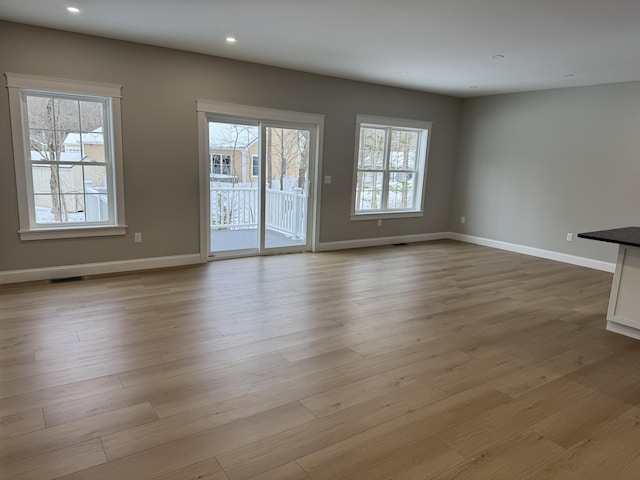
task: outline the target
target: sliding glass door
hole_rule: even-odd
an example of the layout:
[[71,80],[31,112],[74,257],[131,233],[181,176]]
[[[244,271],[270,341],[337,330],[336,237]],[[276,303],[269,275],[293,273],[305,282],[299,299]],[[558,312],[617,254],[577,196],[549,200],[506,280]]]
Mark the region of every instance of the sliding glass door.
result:
[[309,180],[309,148],[311,136],[311,131],[307,129],[291,128],[280,128],[272,126],[265,126],[266,143],[265,224],[265,249],[283,247],[306,246],[308,234]]
[[310,244],[312,196],[310,194],[313,153],[315,149],[316,134],[313,128],[291,123],[275,124],[248,119],[234,120],[212,116],[207,119],[208,142],[207,150],[208,202],[209,255],[215,257],[299,251],[310,250]]
[[212,253],[234,252],[236,251],[257,252],[259,248],[259,225],[260,221],[259,162],[260,151],[259,138],[259,126],[251,123],[212,121],[208,122],[209,140],[207,166],[209,181],[210,248]]

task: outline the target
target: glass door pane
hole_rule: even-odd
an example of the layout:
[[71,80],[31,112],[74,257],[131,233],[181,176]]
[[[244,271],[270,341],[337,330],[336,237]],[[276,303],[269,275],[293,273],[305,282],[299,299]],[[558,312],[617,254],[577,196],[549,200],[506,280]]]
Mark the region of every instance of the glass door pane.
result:
[[307,245],[309,190],[309,154],[311,135],[309,129],[280,128],[267,126],[265,132],[265,140],[266,144],[265,153],[265,183],[266,187],[265,198],[265,248],[275,248],[299,246],[303,248]]
[[209,225],[211,233],[210,242],[211,253],[242,251],[259,251],[259,245],[259,163],[260,152],[259,141],[259,127],[255,125],[236,123],[228,123],[209,121],[209,135],[208,167],[210,191]]

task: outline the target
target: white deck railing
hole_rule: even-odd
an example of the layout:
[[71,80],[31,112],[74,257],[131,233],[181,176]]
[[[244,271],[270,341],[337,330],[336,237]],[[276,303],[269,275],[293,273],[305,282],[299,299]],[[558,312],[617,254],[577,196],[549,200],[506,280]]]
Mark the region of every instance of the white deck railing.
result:
[[[216,187],[212,188],[210,197],[211,230],[240,230],[258,228],[258,187]],[[283,191],[267,188],[266,192],[265,227],[296,239],[304,239],[306,226],[307,197],[301,188],[295,188],[291,191]]]

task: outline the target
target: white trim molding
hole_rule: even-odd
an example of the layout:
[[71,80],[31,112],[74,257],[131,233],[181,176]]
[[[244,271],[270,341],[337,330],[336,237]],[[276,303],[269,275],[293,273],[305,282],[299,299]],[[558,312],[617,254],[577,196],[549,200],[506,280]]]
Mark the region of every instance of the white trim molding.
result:
[[[119,235],[126,234],[124,199],[124,174],[122,144],[121,103],[122,86],[116,85],[9,73],[5,73],[9,98],[9,109],[12,138],[17,195],[20,239],[25,241],[80,237]],[[95,222],[60,223],[38,224],[36,217],[36,206],[34,198],[33,165],[30,152],[31,138],[28,120],[27,96],[41,94],[54,98],[68,98],[78,102],[84,100],[101,104],[103,109],[102,130],[104,141],[104,162],[99,164],[106,169],[108,208],[108,218]],[[82,160],[67,163],[76,166],[82,164]],[[64,129],[55,127],[57,132],[64,133]]]
[[202,263],[199,253],[186,255],[158,257],[119,261],[84,264],[6,271],[0,271],[0,284],[4,284],[72,277],[127,272],[133,271],[192,265]]
[[319,252],[368,247],[388,245],[403,243],[411,243],[429,241],[448,239],[448,233],[444,232],[438,232],[434,233],[420,234],[399,236],[364,239],[344,241],[326,242],[319,242],[315,251]]
[[[380,117],[362,114],[356,114],[353,168],[350,219],[352,221],[391,218],[402,218],[424,216],[424,203],[427,181],[428,157],[433,122],[427,121]],[[392,131],[405,131],[409,130],[418,135],[417,149],[414,168],[408,168],[397,170],[392,169],[391,162]],[[369,128],[384,130],[383,151],[383,165],[371,168],[360,168],[360,145],[363,129],[371,129]],[[373,210],[358,210],[357,202],[358,181],[362,172],[373,172],[382,175],[380,198],[380,208]],[[388,199],[391,186],[391,176],[395,173],[410,173],[415,176],[414,180],[413,201],[411,207],[402,209],[388,208]]]
[[[513,252],[547,259],[613,273],[615,269],[615,264],[516,244],[452,232],[435,232],[431,233],[364,239],[317,243],[314,251],[320,252],[408,243],[442,240],[449,239]],[[0,271],[0,284],[14,283],[80,276],[84,276],[182,266],[201,264],[208,261],[208,256],[203,257],[199,254],[147,258],[109,262],[71,265],[8,271]]]
[[453,232],[449,232],[447,238],[460,241],[509,251],[566,263],[612,273],[615,271],[615,263],[606,262],[543,249],[500,241],[486,238],[463,234]]
[[207,100],[196,99],[196,108],[198,112],[213,113],[217,115],[228,115],[234,117],[250,118],[255,120],[264,121],[275,122],[279,121],[312,125],[324,125],[325,115],[312,113],[291,111],[250,106],[250,105],[237,104]]
[[[259,129],[258,144],[260,151],[261,171],[266,171],[266,143],[263,139],[266,127],[308,129],[310,133],[309,146],[309,192],[307,236],[308,241],[304,249],[313,251],[317,242],[319,218],[320,192],[318,179],[322,161],[323,130],[325,115],[321,114],[274,109],[200,99],[196,99],[196,109],[198,122],[199,158],[200,234],[200,255],[203,261],[213,260],[210,242],[210,187],[208,165],[209,143],[209,122],[234,122],[255,126]],[[265,218],[264,190],[260,188],[259,219]],[[217,258],[229,258],[243,255],[244,251],[230,251]],[[259,254],[265,251],[264,235],[260,234]],[[270,249],[268,253],[284,253],[288,250]],[[253,248],[250,254],[257,253]],[[243,169],[245,164],[243,155]],[[296,251],[300,251],[299,245]]]
[[40,90],[65,93],[122,98],[122,86],[114,84],[92,82],[80,80],[56,78],[6,72],[7,87],[11,87],[34,90]]

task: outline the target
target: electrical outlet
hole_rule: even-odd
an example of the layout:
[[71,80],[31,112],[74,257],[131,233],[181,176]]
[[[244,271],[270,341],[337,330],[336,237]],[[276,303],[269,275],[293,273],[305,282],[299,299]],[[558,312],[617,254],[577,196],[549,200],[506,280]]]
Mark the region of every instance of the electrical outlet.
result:
[[461,224],[465,224],[466,220],[466,217],[465,216],[461,216],[460,218],[460,222]]
[[378,219],[377,224],[378,226],[382,226],[382,219]]
[[571,233],[567,233],[566,238],[567,241],[571,242],[573,238],[573,234]]
[[332,182],[332,177],[329,175],[325,175],[324,178],[324,184],[331,184]]
[[134,232],[134,242],[137,243],[141,243],[142,241],[142,234],[140,232],[136,232],[135,234]]

